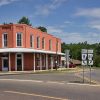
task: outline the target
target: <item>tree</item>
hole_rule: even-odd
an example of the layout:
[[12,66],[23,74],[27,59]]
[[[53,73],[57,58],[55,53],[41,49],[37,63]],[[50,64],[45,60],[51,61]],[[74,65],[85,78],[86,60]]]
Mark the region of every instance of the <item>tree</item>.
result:
[[40,26],[36,28],[40,29],[42,32],[47,32],[47,29],[44,27]]
[[26,17],[24,16],[17,22],[20,24],[26,24],[31,26],[30,20]]

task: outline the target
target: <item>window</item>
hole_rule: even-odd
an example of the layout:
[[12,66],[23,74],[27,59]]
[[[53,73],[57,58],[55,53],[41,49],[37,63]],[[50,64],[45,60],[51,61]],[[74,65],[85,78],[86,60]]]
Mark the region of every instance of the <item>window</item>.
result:
[[30,35],[30,47],[33,47],[33,35]]
[[45,49],[45,38],[43,36],[42,41],[42,49]]
[[22,46],[22,33],[17,33],[17,38],[16,43],[17,41],[17,46]]
[[49,50],[53,49],[52,48],[52,42],[53,41],[49,40]]
[[3,35],[3,47],[7,47],[7,46],[8,42],[7,44],[8,40],[8,35],[9,34],[5,33]]
[[37,37],[37,48],[40,48],[40,37]]
[[56,48],[58,52],[59,49],[59,42],[57,40],[57,47]]

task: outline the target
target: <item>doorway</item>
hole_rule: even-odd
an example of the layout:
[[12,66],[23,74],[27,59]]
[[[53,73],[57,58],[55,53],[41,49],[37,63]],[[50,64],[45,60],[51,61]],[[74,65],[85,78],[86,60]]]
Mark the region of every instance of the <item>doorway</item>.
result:
[[7,57],[3,57],[2,60],[2,71],[8,71],[9,64],[8,63],[8,58]]
[[16,65],[17,71],[22,71],[23,69],[23,58],[22,54],[16,54]]

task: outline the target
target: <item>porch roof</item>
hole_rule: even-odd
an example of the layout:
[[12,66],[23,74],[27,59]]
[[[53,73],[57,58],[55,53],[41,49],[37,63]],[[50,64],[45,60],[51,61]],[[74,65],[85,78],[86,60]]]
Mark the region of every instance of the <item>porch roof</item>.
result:
[[[33,49],[29,48],[31,49],[27,48],[1,48],[0,51],[0,53],[7,53],[5,52],[12,53],[16,53],[14,52],[23,53],[42,53],[51,54],[55,54],[57,53],[56,52],[51,51],[39,50]],[[58,55],[66,55],[64,53],[58,52],[57,52]]]

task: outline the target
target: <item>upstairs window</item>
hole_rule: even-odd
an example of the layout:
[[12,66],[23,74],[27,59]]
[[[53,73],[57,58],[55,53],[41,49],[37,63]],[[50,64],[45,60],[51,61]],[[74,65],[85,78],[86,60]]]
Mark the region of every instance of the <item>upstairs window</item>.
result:
[[21,47],[22,45],[22,33],[17,33],[16,37],[17,47]]
[[33,35],[31,33],[30,38],[30,46],[32,49],[33,45]]
[[52,40],[49,40],[49,50],[53,49],[52,48]]
[[8,40],[8,35],[9,34],[5,33],[3,35],[3,41],[2,41],[3,43],[3,47],[7,47],[8,43],[7,44]]
[[42,41],[42,49],[45,49],[45,38],[43,36]]
[[37,48],[40,48],[40,37],[37,37]]

